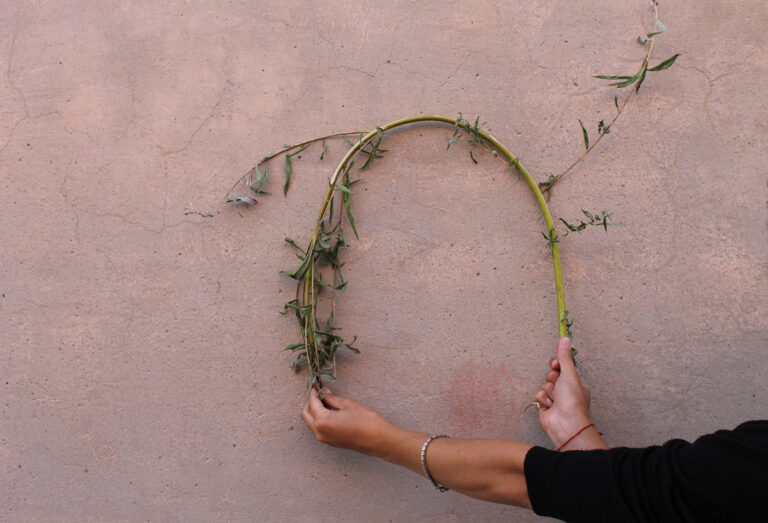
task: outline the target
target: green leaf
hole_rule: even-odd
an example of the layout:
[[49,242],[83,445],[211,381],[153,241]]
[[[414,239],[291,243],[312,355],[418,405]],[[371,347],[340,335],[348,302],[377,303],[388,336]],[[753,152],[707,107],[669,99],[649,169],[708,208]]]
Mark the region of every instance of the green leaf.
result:
[[284,196],[286,196],[290,185],[290,181],[292,170],[292,166],[291,159],[290,155],[286,155],[285,160],[285,175],[284,192]]
[[319,375],[321,378],[331,382],[337,382],[336,378],[330,374],[326,373],[323,373]]
[[[356,238],[359,239],[359,236],[355,225],[354,218],[351,211],[351,190],[349,193],[345,192],[342,192],[342,203],[346,213],[349,222],[352,228]],[[342,185],[348,188],[352,183],[350,179],[349,173],[354,163],[353,161],[346,170],[344,176]]]
[[560,219],[560,220],[570,231],[579,232],[583,231],[586,228],[587,224],[583,222],[581,222],[577,225],[572,224],[561,218]]
[[343,185],[339,185],[337,188],[341,191],[348,194],[354,194],[347,186]]
[[283,350],[292,350],[290,351],[304,350],[306,346],[305,343],[301,342],[303,343],[296,343],[287,345]]
[[579,122],[582,130],[585,148],[585,149],[589,150],[589,139],[587,131],[584,126],[581,120],[579,118]]
[[[263,191],[263,187],[266,183],[268,174],[267,173],[268,167],[266,163],[264,166],[265,168],[263,174],[259,168],[258,163],[247,175],[249,188],[256,194],[269,194]],[[253,177],[254,173],[256,174],[255,182]]]
[[285,237],[284,240],[285,242],[299,250],[299,251],[304,252],[304,248],[303,250],[294,240],[289,237]]
[[291,367],[295,373],[299,368],[308,364],[305,353],[298,353],[292,362]]
[[358,231],[357,231],[351,209],[350,199],[349,195],[345,194],[343,199],[344,206],[347,216],[349,222],[352,228],[356,238],[359,239]]
[[295,156],[299,154],[309,147],[312,144],[305,144],[297,150],[289,153],[288,152],[287,156]]
[[637,77],[635,76],[627,76],[607,75],[595,75],[594,78],[609,80],[625,80],[634,79]]
[[618,110],[620,110],[618,103],[618,98],[616,95],[614,98],[614,102],[617,109]]
[[452,145],[460,141],[461,137],[460,135],[453,135],[455,136],[451,138],[447,146],[446,150],[449,150],[451,145]]
[[646,35],[648,36],[646,37],[651,38],[657,35],[661,34],[666,31],[654,31],[656,32],[651,32]]
[[306,273],[310,267],[313,259],[314,258],[311,253],[303,259],[301,264],[297,270],[292,273],[286,272],[290,277],[296,280],[300,280]]
[[636,78],[637,77],[631,77],[630,79],[623,81],[612,83],[608,85],[623,88],[631,85],[635,82]]
[[659,71],[667,69],[673,65],[676,60],[680,55],[679,52],[671,57],[663,61],[656,66],[648,69],[648,71]]
[[366,170],[373,162],[375,158],[379,158],[383,157],[377,153],[381,152],[385,152],[387,150],[379,149],[382,139],[382,133],[381,128],[377,127],[378,138],[373,142],[371,142],[371,150],[369,151],[362,150],[361,152],[368,155],[368,158],[360,170]]
[[638,92],[646,76],[648,63],[647,62],[648,58],[647,55],[644,61],[639,72],[639,78],[637,81],[635,89],[637,93]]
[[475,158],[472,151],[470,149],[469,154],[471,158],[474,163],[474,164],[478,164],[478,162]]

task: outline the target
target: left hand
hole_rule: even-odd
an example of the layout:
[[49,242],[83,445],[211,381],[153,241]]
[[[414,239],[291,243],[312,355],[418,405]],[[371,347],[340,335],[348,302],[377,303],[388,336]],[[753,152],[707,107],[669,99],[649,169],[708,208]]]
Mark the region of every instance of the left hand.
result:
[[336,447],[346,448],[370,455],[377,455],[377,451],[381,449],[387,436],[395,428],[374,410],[358,402],[336,395],[325,389],[323,390],[325,403],[335,410],[331,410],[325,407],[318,396],[317,390],[313,387],[301,414],[302,418],[309,428],[320,442]]

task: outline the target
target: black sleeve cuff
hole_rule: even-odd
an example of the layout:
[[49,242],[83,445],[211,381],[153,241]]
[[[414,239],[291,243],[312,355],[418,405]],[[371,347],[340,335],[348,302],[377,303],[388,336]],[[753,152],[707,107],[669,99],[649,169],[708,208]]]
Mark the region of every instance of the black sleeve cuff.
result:
[[544,515],[545,508],[549,505],[548,501],[549,496],[547,478],[548,472],[553,458],[557,456],[557,452],[534,445],[527,453],[524,462],[524,473],[526,480],[528,495],[533,511],[539,515]]

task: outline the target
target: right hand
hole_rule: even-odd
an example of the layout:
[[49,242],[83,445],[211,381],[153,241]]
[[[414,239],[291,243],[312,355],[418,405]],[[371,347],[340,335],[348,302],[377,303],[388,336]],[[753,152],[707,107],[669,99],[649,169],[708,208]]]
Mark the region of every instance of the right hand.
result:
[[571,354],[570,338],[564,337],[559,340],[557,348],[557,357],[550,360],[550,370],[546,377],[546,381],[535,396],[535,400],[539,402],[542,407],[539,411],[539,419],[541,427],[545,431],[556,448],[560,447],[566,440],[579,430],[590,423],[588,414],[590,403],[590,392],[586,385],[581,381]]

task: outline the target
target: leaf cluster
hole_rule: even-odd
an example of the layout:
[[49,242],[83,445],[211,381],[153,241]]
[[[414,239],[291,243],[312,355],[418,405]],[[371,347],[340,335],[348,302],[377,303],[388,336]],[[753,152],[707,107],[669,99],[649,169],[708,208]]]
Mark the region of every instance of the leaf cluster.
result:
[[[479,115],[473,123],[466,119],[459,113],[454,126],[454,132],[448,143],[446,150],[449,150],[452,145],[459,142],[463,136],[459,131],[463,131],[468,135],[467,140],[471,145],[478,145],[485,148],[495,156],[499,153],[484,139],[480,133],[482,127],[479,121]],[[474,164],[478,163],[471,149],[469,153],[471,159]]]
[[[373,140],[369,142],[362,148],[357,153],[367,157],[364,163],[360,169],[361,171],[369,169],[375,160],[384,157],[384,153],[388,150],[380,148],[384,132],[381,127],[376,127],[377,136]],[[356,144],[346,139],[347,144],[351,147],[355,146]],[[358,143],[363,139],[364,134],[361,133]],[[352,163],[348,169],[351,169]]]
[[[680,54],[677,53],[653,67],[648,68],[649,55],[646,56],[641,65],[639,70],[632,76],[618,75],[595,75],[595,78],[613,81],[608,85],[622,88],[635,84],[635,91],[639,91],[640,87],[645,79],[647,72],[655,72],[665,70],[672,66]],[[661,32],[648,33],[648,37],[652,37]]]
[[[572,326],[574,322],[569,316],[569,312],[566,310],[560,319],[561,324],[565,327],[567,337],[573,340]],[[578,351],[575,347],[571,346],[571,355],[574,361],[574,363],[577,367],[579,366],[578,362],[576,358]]]
[[612,213],[608,213],[604,210],[599,213],[591,213],[583,209],[581,211],[588,221],[579,220],[579,223],[571,223],[560,217],[560,219],[570,232],[581,232],[589,226],[602,226],[606,232],[609,225],[614,226],[618,225],[612,218]]
[[[297,317],[303,341],[289,345],[286,349],[296,353],[291,365],[294,372],[305,366],[309,368],[308,391],[314,385],[322,386],[323,381],[335,381],[335,357],[338,350],[345,350],[360,353],[353,345],[355,339],[349,344],[337,333],[339,329],[334,326],[335,294],[344,290],[347,284],[342,273],[343,264],[340,260],[341,251],[349,248],[343,227],[345,217],[357,237],[351,208],[352,186],[361,180],[352,180],[350,174],[355,161],[351,161],[345,170],[340,183],[336,187],[337,191],[331,193],[327,215],[318,225],[308,248],[304,250],[292,238],[285,238],[286,243],[298,250],[299,266],[296,270],[281,271],[298,281],[297,298],[286,303],[283,312],[293,311]],[[331,310],[322,328],[318,316],[318,297],[325,288],[331,291]],[[328,280],[321,275],[323,267],[333,277]],[[373,145],[371,157],[376,157],[376,144]]]

